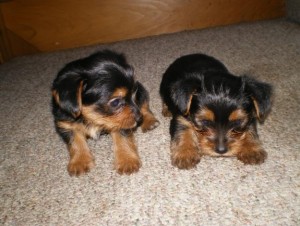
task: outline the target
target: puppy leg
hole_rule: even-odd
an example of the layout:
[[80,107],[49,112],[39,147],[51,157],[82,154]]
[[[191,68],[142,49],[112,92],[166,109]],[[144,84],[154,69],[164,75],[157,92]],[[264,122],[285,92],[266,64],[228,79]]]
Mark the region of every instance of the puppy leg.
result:
[[144,103],[141,108],[141,113],[143,117],[143,121],[141,125],[141,128],[143,132],[148,132],[146,131],[152,130],[159,126],[160,123],[159,122],[155,117],[151,111],[149,107],[148,103]]
[[70,160],[68,166],[68,171],[71,176],[78,176],[85,173],[91,171],[89,170],[95,166],[94,159],[93,155],[91,153],[86,140],[85,130],[83,125],[75,123],[69,122],[65,122],[61,121],[56,123],[56,127],[58,132],[61,136],[67,145],[69,152],[70,156]]
[[115,168],[119,174],[130,174],[138,171],[141,165],[141,162],[137,152],[137,149],[134,141],[134,137],[132,132],[124,132],[116,131],[111,133],[114,144],[115,162],[114,164]]
[[189,121],[184,118],[180,116],[180,117],[172,119],[170,128],[171,136],[171,160],[172,164],[180,169],[189,169],[195,167],[200,161],[201,156],[199,152],[198,142],[196,132]]
[[68,148],[70,156],[70,160],[68,166],[68,171],[71,176],[76,175],[74,176],[78,176],[84,173],[89,172],[91,168],[95,167],[94,158],[91,153],[87,144],[85,136],[79,133],[75,132],[73,136],[74,136],[72,141],[68,146]]
[[267,153],[263,148],[261,144],[258,139],[254,138],[251,134],[245,134],[245,138],[243,140],[240,144],[237,153],[237,158],[245,164],[252,164],[250,165],[256,164],[260,164],[264,162],[267,157]]
[[251,165],[258,164],[262,164],[265,160],[267,157],[267,153],[261,146],[261,145],[252,144],[252,145],[253,146],[249,147],[243,151],[241,151],[237,154],[237,158],[245,164],[249,164]]
[[139,107],[142,115],[143,116],[143,120],[141,126],[142,131],[145,132],[155,129],[160,123],[159,122],[155,117],[149,107],[149,96],[147,91],[141,83],[137,82],[137,90],[136,94],[135,101]]

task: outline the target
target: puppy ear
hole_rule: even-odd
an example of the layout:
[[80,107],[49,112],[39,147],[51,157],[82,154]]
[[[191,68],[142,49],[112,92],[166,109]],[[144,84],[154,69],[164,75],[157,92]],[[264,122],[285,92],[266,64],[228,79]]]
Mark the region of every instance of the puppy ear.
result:
[[186,81],[181,82],[177,82],[172,88],[171,97],[173,101],[183,115],[188,115],[190,112],[190,108],[192,103],[193,97],[195,93],[195,89],[194,84],[191,84],[191,82],[186,80]]
[[52,95],[56,103],[58,104],[60,108],[67,112],[71,114],[76,118],[81,114],[82,101],[82,97],[83,81],[80,75],[76,74],[64,74],[62,75],[57,77],[54,81],[52,91]]
[[245,82],[245,89],[246,93],[250,95],[254,105],[255,109],[256,116],[261,123],[264,122],[265,119],[269,113],[270,112],[272,103],[271,104],[272,92],[273,92],[272,87],[270,84],[258,81],[253,78],[247,76],[243,76],[243,78]]

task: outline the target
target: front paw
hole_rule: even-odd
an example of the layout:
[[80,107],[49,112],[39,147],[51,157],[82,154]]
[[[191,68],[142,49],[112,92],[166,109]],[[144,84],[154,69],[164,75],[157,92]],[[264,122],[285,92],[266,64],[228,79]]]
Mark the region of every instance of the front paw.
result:
[[71,159],[68,165],[68,171],[71,177],[72,176],[79,176],[88,172],[95,166],[95,164],[93,156],[89,154],[80,154],[82,155],[75,156]]
[[141,167],[141,162],[139,159],[139,158],[134,157],[130,157],[126,156],[128,157],[116,160],[115,164],[115,168],[118,173],[122,175],[125,174],[129,175],[133,173],[138,172],[140,167]]
[[190,169],[196,167],[196,166],[200,161],[201,157],[197,150],[183,149],[182,150],[178,150],[172,153],[171,159],[172,165],[177,167],[180,169]]
[[267,152],[263,151],[265,150],[260,150],[258,151],[248,151],[240,152],[237,156],[237,158],[245,164],[249,164],[251,165],[258,164],[262,164],[265,160],[267,157]]
[[144,117],[144,118],[143,122],[141,126],[142,132],[146,132],[154,129],[159,126],[160,123],[159,122],[155,117],[151,115],[152,116]]

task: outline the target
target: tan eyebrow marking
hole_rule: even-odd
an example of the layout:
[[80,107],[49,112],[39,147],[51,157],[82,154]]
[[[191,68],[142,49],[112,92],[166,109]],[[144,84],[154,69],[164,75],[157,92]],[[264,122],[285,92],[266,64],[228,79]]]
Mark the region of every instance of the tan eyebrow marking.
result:
[[247,117],[247,115],[244,110],[240,109],[236,109],[238,110],[234,110],[229,116],[229,121],[241,120],[245,120]]
[[122,88],[117,88],[113,93],[111,97],[113,98],[116,97],[125,97],[127,95],[128,91],[128,89],[124,87],[120,87]]
[[214,112],[209,109],[205,108],[201,110],[198,115],[201,119],[213,121],[215,120],[215,116]]

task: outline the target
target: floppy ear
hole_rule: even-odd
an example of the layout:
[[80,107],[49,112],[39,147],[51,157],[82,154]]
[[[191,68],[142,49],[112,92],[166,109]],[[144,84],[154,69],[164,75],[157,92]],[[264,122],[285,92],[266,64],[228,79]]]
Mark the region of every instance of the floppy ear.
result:
[[186,80],[184,81],[178,82],[173,85],[171,93],[171,97],[173,101],[183,115],[187,115],[190,113],[190,109],[193,97],[195,93],[196,87],[195,89],[195,84],[192,84],[191,81]]
[[81,97],[83,85],[83,81],[80,75],[76,74],[64,74],[58,77],[53,81],[52,95],[55,101],[59,106],[62,109],[67,112],[71,114],[76,118],[80,115],[81,111],[82,103],[82,99]]
[[253,78],[247,76],[243,76],[243,78],[245,82],[245,89],[246,93],[249,93],[253,102],[255,109],[256,116],[261,123],[263,122],[269,113],[270,112],[272,103],[271,104],[272,92],[272,87],[270,84],[258,81]]

